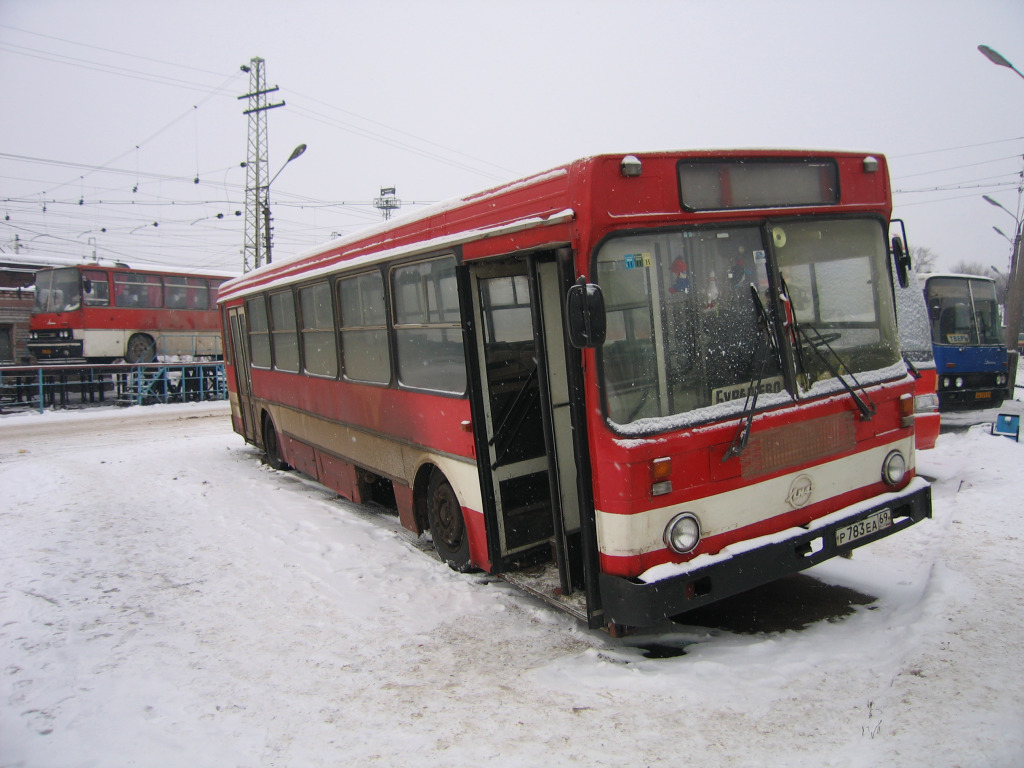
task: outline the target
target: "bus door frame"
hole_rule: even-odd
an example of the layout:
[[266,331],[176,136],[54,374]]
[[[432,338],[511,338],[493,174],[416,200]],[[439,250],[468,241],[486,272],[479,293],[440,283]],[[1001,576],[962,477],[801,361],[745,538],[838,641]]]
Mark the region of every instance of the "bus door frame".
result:
[[516,568],[519,551],[509,552],[503,545],[499,505],[496,494],[501,472],[492,467],[492,427],[489,410],[489,384],[487,376],[480,281],[495,277],[526,276],[529,287],[532,330],[536,357],[541,420],[547,468],[548,501],[552,518],[553,533],[529,546],[550,542],[558,571],[560,594],[567,596],[581,589],[585,591],[588,623],[593,627],[602,625],[592,495],[588,492],[590,479],[586,430],[579,428],[579,419],[585,418],[585,409],[579,405],[582,377],[581,356],[568,345],[563,326],[563,307],[566,293],[573,280],[571,251],[566,248],[463,263],[465,306],[471,308],[465,319],[471,338],[467,358],[470,375],[470,394],[490,563],[494,573]]
[[248,335],[247,322],[244,306],[228,308],[228,328],[235,373],[239,412],[241,416],[244,436],[247,441],[256,445],[260,437],[260,431],[253,398],[250,359],[248,345]]

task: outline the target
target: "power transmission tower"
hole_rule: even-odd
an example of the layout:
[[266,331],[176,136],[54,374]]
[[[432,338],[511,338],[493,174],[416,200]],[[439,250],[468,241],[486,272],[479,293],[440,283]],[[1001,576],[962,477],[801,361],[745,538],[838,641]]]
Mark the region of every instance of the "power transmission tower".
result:
[[399,209],[403,203],[396,197],[396,187],[380,188],[380,197],[375,198],[373,205],[381,211],[385,220],[389,220],[393,211]]
[[268,157],[268,147],[266,111],[284,105],[284,101],[272,104],[267,104],[267,94],[277,91],[278,87],[267,88],[264,71],[264,60],[254,56],[248,65],[242,65],[240,69],[250,75],[249,93],[239,96],[239,100],[248,98],[248,108],[242,112],[249,117],[245,211],[245,242],[243,254],[243,273],[262,266],[270,223],[263,218],[269,210]]

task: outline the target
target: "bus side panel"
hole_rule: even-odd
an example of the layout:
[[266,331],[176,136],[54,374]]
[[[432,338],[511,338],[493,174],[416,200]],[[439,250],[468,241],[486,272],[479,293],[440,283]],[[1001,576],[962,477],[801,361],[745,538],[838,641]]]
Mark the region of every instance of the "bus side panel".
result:
[[[930,411],[915,411],[915,437],[917,450],[925,450],[934,448],[940,432],[941,422],[941,413],[937,409]],[[915,383],[915,397],[935,396],[937,385],[936,371],[934,367],[918,367],[919,377]]]
[[[296,374],[252,369],[253,396],[301,414],[306,414],[323,422],[319,429],[322,433],[317,438],[307,437],[310,443],[322,446],[342,456],[350,456],[346,442],[352,438],[348,433],[332,435],[326,424],[332,423],[343,429],[351,429],[417,446],[430,446],[434,450],[465,458],[475,458],[472,432],[461,429],[461,424],[470,420],[469,402],[465,399],[310,377],[303,377],[298,387]],[[298,423],[293,425],[278,423],[278,430],[305,437],[310,426]]]

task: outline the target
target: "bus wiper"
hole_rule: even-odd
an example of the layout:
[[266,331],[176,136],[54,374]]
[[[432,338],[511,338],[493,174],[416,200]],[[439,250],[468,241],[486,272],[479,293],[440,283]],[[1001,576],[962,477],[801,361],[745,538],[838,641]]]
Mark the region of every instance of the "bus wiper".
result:
[[[851,372],[849,367],[836,351],[831,347],[830,342],[840,338],[838,334],[828,337],[824,336],[815,328],[811,328],[818,338],[812,340],[802,325],[797,322],[795,310],[790,303],[788,287],[784,277],[780,275],[782,294],[787,306],[787,321],[791,330],[798,363],[802,372],[806,377],[807,369],[803,357],[803,346],[800,342],[801,337],[819,358],[834,378],[838,379],[854,400],[864,420],[870,420],[876,411],[876,407],[865,389]],[[826,357],[821,351],[822,346],[826,347],[839,363],[841,368],[845,368],[856,386],[864,395],[866,403],[832,363]]]
[[[834,378],[838,379],[854,400],[864,420],[870,420],[876,412],[876,407],[868,394],[866,389],[855,377],[848,366],[829,343],[839,336],[827,337],[822,335],[818,329],[811,327],[817,337],[812,339],[805,328],[797,323],[794,314],[793,325],[799,335],[815,353]],[[846,379],[821,350],[824,346],[839,363],[839,369],[845,368],[849,377],[864,396],[863,399]]]
[[734,456],[739,456],[747,445],[756,409],[757,400],[765,374],[769,357],[768,353],[771,349],[781,364],[780,353],[768,314],[755,287],[752,283],[750,287],[757,318],[758,326],[761,331],[761,341],[757,353],[759,358],[755,365],[758,370],[757,378],[748,387],[743,409],[736,433],[729,448],[722,457],[723,462]]
[[921,378],[921,374],[914,364],[911,361],[907,355],[906,352],[902,352],[902,355],[904,362],[913,378],[916,380]]

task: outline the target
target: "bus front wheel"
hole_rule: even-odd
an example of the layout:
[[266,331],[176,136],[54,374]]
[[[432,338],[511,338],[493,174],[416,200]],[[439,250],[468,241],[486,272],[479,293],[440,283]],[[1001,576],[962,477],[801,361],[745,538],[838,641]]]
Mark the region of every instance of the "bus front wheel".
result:
[[471,568],[468,537],[460,503],[450,484],[440,472],[435,471],[431,478],[428,489],[427,500],[428,521],[434,545],[439,557],[453,569],[459,572],[468,572]]
[[155,359],[155,348],[153,339],[146,335],[142,334],[134,334],[130,338],[126,346],[125,353],[125,361],[130,364],[146,363],[151,362]]

